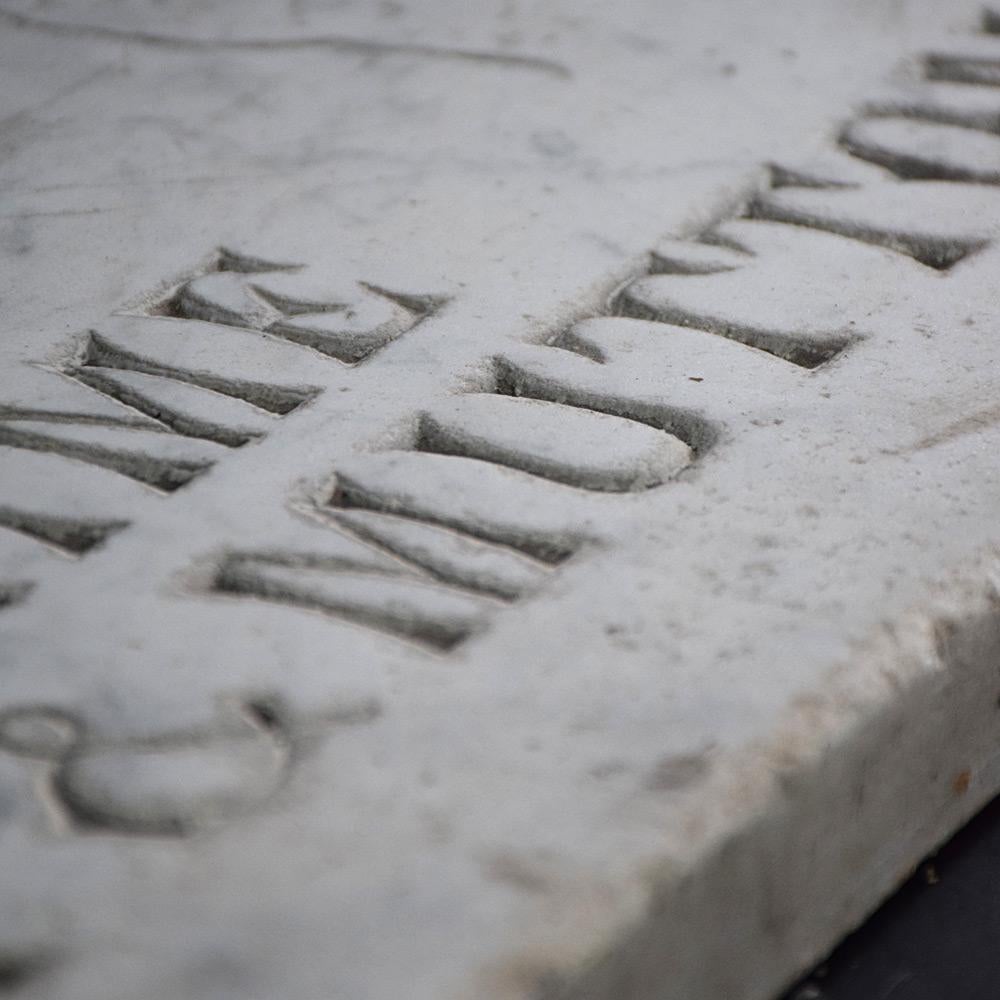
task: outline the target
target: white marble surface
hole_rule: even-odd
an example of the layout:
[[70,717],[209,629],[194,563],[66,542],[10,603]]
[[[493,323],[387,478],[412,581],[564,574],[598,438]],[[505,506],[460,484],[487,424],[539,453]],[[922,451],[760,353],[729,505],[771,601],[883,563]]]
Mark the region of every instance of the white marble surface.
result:
[[997,572],[1000,424],[996,275],[1000,256],[1000,37],[982,33],[972,3],[541,3],[0,1],[0,325],[0,986],[25,999],[454,1000],[765,1000],[866,914],[922,854],[1000,787]]

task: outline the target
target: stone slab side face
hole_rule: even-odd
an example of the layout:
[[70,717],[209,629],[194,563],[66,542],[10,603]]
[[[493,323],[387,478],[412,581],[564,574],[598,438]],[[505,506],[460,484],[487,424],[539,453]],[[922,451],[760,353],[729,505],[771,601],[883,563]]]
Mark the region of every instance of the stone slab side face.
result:
[[963,4],[641,4],[628,13],[600,4],[135,3],[2,1],[0,15],[3,300],[0,304],[0,990],[25,999],[252,998],[375,1000],[766,1000],[865,916],[916,861],[1000,787],[1000,614],[997,603],[1000,406],[997,279],[1000,257],[1000,19]]

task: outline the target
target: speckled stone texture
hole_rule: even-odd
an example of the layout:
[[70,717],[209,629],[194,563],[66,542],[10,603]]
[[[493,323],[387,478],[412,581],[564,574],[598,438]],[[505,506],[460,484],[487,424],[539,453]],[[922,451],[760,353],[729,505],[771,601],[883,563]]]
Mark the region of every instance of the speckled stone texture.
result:
[[36,1000],[769,1000],[870,912],[920,858],[1000,788],[1000,464],[997,281],[1000,245],[1000,18],[962,2],[681,3],[347,2],[236,0],[0,0],[0,271],[0,993]]

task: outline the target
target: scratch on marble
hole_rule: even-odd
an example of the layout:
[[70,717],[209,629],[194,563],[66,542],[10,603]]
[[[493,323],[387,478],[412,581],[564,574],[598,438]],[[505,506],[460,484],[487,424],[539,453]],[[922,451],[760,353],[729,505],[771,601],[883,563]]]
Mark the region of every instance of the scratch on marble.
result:
[[14,27],[33,30],[62,37],[85,38],[131,43],[168,50],[195,51],[255,51],[321,49],[373,55],[412,55],[435,59],[455,60],[498,65],[530,70],[565,79],[573,75],[565,65],[543,57],[412,43],[394,43],[334,34],[270,39],[219,39],[193,38],[149,32],[125,30],[97,25],[71,24],[39,18],[0,7],[0,20]]
[[906,450],[912,452],[923,451],[967,435],[990,428],[1000,422],[1000,405],[995,405],[963,418],[932,434],[922,439]]

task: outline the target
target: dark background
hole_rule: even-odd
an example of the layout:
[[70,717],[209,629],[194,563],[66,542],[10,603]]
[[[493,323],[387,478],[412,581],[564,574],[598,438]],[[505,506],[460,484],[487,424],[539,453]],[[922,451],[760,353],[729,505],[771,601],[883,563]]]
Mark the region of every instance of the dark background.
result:
[[1000,1000],[1000,797],[994,801],[937,854],[926,859],[907,883],[855,933],[846,939],[824,964],[794,987],[782,1000]]

